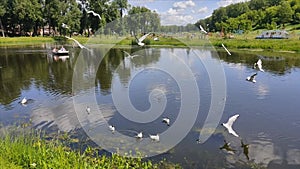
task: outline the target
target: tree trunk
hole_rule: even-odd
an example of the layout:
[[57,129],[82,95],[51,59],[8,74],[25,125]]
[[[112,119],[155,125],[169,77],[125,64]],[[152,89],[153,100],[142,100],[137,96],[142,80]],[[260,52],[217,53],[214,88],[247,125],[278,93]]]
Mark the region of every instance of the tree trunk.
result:
[[4,30],[1,19],[0,20],[0,25],[2,32],[2,36],[5,37]]

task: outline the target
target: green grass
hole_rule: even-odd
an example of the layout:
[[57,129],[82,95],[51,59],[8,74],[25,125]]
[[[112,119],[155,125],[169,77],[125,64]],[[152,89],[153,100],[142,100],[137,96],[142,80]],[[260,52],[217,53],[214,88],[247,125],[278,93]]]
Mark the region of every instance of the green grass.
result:
[[87,147],[82,154],[79,150],[72,150],[61,141],[58,139],[50,139],[52,140],[41,139],[41,135],[35,134],[32,132],[25,134],[19,131],[18,135],[8,134],[0,139],[0,168],[9,168],[13,169],[22,168],[64,168],[68,169],[79,168],[125,168],[123,169],[132,168],[181,168],[177,165],[171,164],[165,161],[158,163],[153,163],[150,161],[145,161],[141,158],[137,158],[123,157],[115,154],[110,157],[98,154],[98,148]]
[[[255,39],[256,36],[259,35],[262,30],[258,30],[254,31],[240,35],[234,35],[234,39],[228,39],[219,37],[216,33],[209,37],[209,40],[204,40],[197,38],[198,36],[197,34],[195,39],[189,39],[185,37],[175,37],[165,36],[159,37],[159,41],[155,41],[149,37],[145,39],[144,43],[149,46],[185,47],[188,46],[208,46],[221,47],[222,42],[228,49],[245,49],[252,50],[259,49],[263,50],[279,52],[286,51],[290,51],[300,53],[300,40],[299,38],[300,34],[300,30],[294,30],[290,31],[290,39]],[[127,46],[134,44],[136,44],[134,37],[124,37],[101,35],[96,35],[98,36],[84,37],[80,36],[72,37],[77,40],[83,44],[113,44]],[[53,37],[19,37],[15,38],[0,38],[0,46],[6,46],[29,45],[40,44],[48,42],[54,42],[57,40],[61,40],[65,41],[70,44],[74,42],[63,37],[59,38],[60,37],[51,38]],[[289,29],[293,29],[291,26]]]
[[12,46],[29,45],[45,43],[49,43],[54,42],[56,41],[51,37],[11,37],[13,38],[7,37],[1,37],[0,40],[0,46]]

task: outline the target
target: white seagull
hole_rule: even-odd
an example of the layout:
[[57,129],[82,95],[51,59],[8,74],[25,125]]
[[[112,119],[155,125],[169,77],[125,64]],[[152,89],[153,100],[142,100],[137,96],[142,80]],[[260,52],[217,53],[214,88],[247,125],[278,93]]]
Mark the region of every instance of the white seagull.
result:
[[102,19],[100,15],[99,14],[94,12],[95,11],[90,10],[86,12],[90,14],[91,13],[95,16],[96,16],[101,20]]
[[258,69],[263,72],[265,71],[262,69],[262,62],[260,58],[255,64],[254,62],[254,67],[255,69],[257,64]]
[[67,36],[65,36],[66,38],[74,41],[80,48],[84,48],[88,50],[89,50],[89,49],[81,44],[76,40],[73,38],[71,38]]
[[69,26],[64,23],[62,23],[62,27],[68,29],[69,29]]
[[231,54],[228,49],[227,49],[223,43],[222,42],[222,46],[226,51],[230,56]]
[[140,56],[138,55],[130,55],[128,52],[124,51],[123,52],[128,56],[125,56],[131,59],[137,56]]
[[138,39],[137,39],[136,35],[135,37],[138,45],[140,46],[144,46],[146,44],[142,42],[146,39],[146,38],[149,34],[150,36],[150,33],[148,33],[144,35]]
[[207,34],[207,30],[206,32],[203,27],[200,25],[199,26],[200,30],[204,33]]
[[149,135],[150,139],[153,141],[159,141],[159,135],[157,134],[155,135]]
[[233,116],[229,118],[229,119],[226,123],[222,123],[223,126],[227,129],[229,133],[237,137],[240,137],[238,135],[232,128],[233,123],[234,123],[239,116],[239,114],[237,114]]
[[252,75],[247,77],[246,80],[250,82],[256,83],[255,76],[258,74],[256,73]]
[[169,127],[170,123],[170,119],[166,117],[167,118],[163,118],[162,121],[162,122],[167,124]]
[[89,106],[87,106],[86,111],[89,115],[91,111],[91,110]]
[[115,127],[113,125],[109,125],[109,127],[110,131],[114,132],[115,131]]
[[143,137],[143,133],[141,132],[139,133],[135,136],[136,138],[141,139]]
[[21,105],[22,103],[23,105],[27,103],[27,100],[25,96],[21,101]]

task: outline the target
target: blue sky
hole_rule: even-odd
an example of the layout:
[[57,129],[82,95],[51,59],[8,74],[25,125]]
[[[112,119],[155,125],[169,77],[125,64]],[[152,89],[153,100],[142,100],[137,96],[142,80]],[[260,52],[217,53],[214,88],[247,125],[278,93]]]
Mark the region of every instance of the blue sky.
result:
[[194,23],[200,19],[206,18],[211,15],[214,10],[222,6],[226,6],[233,3],[243,2],[249,0],[128,0],[129,4],[133,6],[144,6],[152,10],[154,10],[160,15],[161,19],[161,25],[185,25],[188,23]]

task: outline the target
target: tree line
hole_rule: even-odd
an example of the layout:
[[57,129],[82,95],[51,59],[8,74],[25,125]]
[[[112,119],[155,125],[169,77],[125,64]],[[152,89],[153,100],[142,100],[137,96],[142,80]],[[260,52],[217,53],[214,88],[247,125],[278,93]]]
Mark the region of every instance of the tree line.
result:
[[300,24],[300,0],[250,0],[252,1],[242,2],[219,8],[213,11],[212,16],[204,19],[199,20],[195,25],[202,25],[206,29],[210,31],[222,31],[226,33],[229,32],[234,32],[238,30],[249,31],[259,29],[272,29],[285,28],[286,24]]
[[[64,35],[81,34],[87,36],[98,31],[101,33],[108,33],[121,34],[143,31],[157,31],[160,26],[160,20],[159,16],[156,12],[144,7],[131,7],[126,0],[48,0],[0,0],[0,28],[3,32],[0,32],[3,36],[33,36],[49,34],[56,35]],[[101,19],[97,16],[87,12],[92,11],[99,14]],[[130,15],[135,15],[134,17],[130,17]],[[113,23],[107,26],[107,24],[113,22]],[[126,11],[129,15],[125,15]]]

